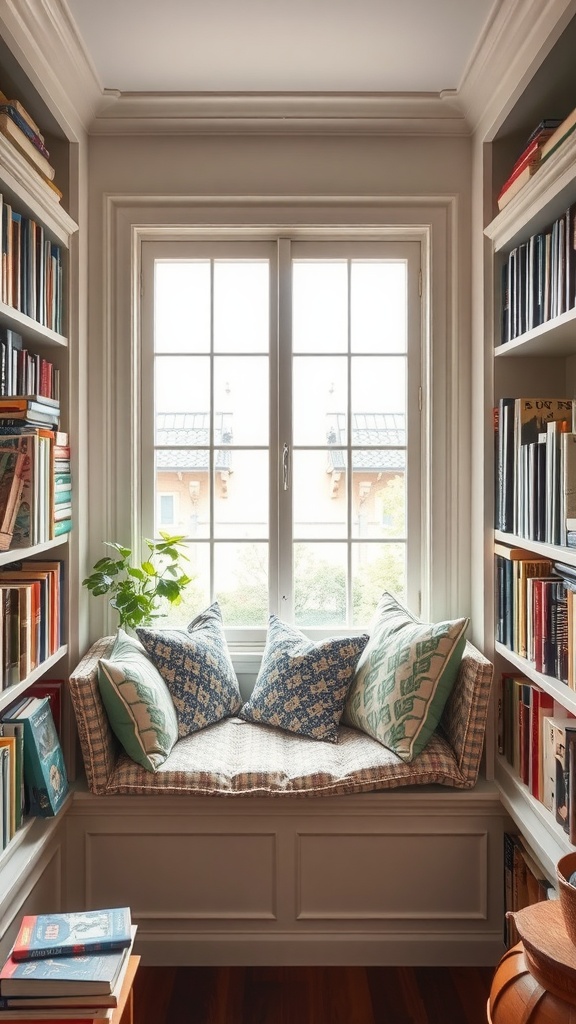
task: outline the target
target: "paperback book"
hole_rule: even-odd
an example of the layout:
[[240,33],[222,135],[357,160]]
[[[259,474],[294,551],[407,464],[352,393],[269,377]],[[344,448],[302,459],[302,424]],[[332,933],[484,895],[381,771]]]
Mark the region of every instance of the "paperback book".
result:
[[115,908],[43,915],[29,915],[24,917],[12,950],[12,958],[17,961],[48,957],[54,957],[123,949],[130,946],[132,939],[130,907]]

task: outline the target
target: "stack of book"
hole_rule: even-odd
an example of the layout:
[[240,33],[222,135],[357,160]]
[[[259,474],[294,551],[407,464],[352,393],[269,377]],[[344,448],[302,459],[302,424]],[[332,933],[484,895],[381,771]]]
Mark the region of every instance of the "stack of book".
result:
[[559,128],[561,119],[546,119],[539,123],[530,135],[523,150],[517,159],[509,176],[500,191],[497,198],[498,207],[501,211],[530,179],[537,170],[541,162],[547,143]]
[[38,126],[25,107],[16,99],[8,99],[4,93],[0,92],[0,132],[25,158],[49,187],[50,193],[57,202],[61,199],[62,193],[54,183],[55,170],[49,161],[50,155],[45,143],[45,139]]
[[121,1005],[126,991],[131,988],[134,968],[130,957],[137,929],[131,922],[130,908],[107,909],[24,917],[10,955],[0,971],[0,1020],[22,1020],[82,1022],[111,1019],[117,1006]]
[[67,433],[59,431],[55,435],[53,451],[53,523],[52,534],[54,538],[69,532],[72,528],[72,485],[69,438]]

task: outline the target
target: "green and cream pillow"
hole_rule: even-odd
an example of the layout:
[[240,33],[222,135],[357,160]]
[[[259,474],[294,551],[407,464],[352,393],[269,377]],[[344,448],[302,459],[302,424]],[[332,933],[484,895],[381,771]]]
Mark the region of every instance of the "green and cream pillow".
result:
[[164,763],[178,738],[178,725],[176,709],[167,686],[159,672],[148,657],[142,644],[119,627],[113,647],[107,658],[100,659],[98,665],[98,685],[111,727],[129,757],[148,770],[154,772]]
[[404,762],[409,762],[420,753],[436,729],[457,676],[466,640],[465,634],[470,620],[463,618],[431,624],[420,622],[387,591],[378,604],[370,633],[370,638],[359,660],[346,702],[342,723],[356,727],[396,753]]

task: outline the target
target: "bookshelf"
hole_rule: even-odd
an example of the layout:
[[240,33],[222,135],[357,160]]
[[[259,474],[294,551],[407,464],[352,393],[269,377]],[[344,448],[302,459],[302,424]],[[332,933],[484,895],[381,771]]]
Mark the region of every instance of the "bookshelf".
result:
[[[509,340],[501,341],[503,291],[502,270],[512,250],[530,241],[530,237],[546,231],[576,203],[576,133],[572,133],[508,204],[483,227],[487,243],[486,292],[489,302],[485,316],[487,345],[491,356],[487,369],[487,404],[496,409],[500,398],[560,398],[576,396],[576,305]],[[566,57],[575,40],[576,24],[574,19],[545,56],[495,132],[487,158],[490,193],[485,205],[496,211],[494,199],[527,138],[541,119],[548,116],[566,117],[576,104],[576,76]],[[550,881],[555,882],[555,867],[560,856],[574,849],[566,832],[540,800],[536,799],[503,754],[495,752],[494,773],[503,804]],[[493,638],[498,599],[496,595],[493,602],[494,618],[488,616],[486,645],[494,650],[495,684],[498,692],[501,672],[516,672],[554,698],[554,715],[576,714],[576,690],[558,678],[537,671],[533,662]],[[576,549],[494,529],[494,516],[487,526],[489,537],[486,577],[487,594],[495,591],[493,543],[521,548],[537,557],[576,567]],[[486,488],[495,491],[494,474],[486,472]]]
[[[69,312],[71,298],[70,247],[79,226],[67,211],[64,198],[59,203],[31,164],[0,133],[0,194],[4,203],[36,225],[47,243],[58,247],[62,255],[62,299],[60,305],[62,333],[4,301],[0,301],[0,328],[15,332],[21,336],[23,347],[57,367],[60,378],[60,430],[70,433],[70,366],[72,345],[68,336]],[[25,694],[31,685],[42,678],[67,677],[68,671],[70,620],[68,591],[73,578],[70,562],[70,533],[26,547],[15,547],[0,553],[0,578],[18,562],[27,570],[35,562],[45,563],[53,560],[63,564],[63,599],[57,603],[60,620],[59,635],[49,651],[45,649],[30,672],[9,685],[3,671],[0,692],[0,719],[5,710]],[[52,822],[28,819],[0,854],[3,890],[14,883],[13,872],[17,876],[25,870],[20,860],[27,861],[32,850],[43,844],[53,829]],[[14,65],[4,47],[0,47],[0,89],[13,89]],[[18,92],[13,94],[25,104],[31,104],[39,121],[43,108],[31,87],[27,93],[21,75],[18,79]],[[73,736],[69,720],[62,743],[69,765],[72,756]],[[62,169],[62,141],[55,142]],[[47,123],[53,130],[53,119],[46,114]]]

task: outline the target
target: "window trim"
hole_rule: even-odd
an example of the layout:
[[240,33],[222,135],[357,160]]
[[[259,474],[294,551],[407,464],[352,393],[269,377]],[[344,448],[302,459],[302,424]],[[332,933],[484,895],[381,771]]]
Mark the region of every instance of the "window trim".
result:
[[[93,321],[102,338],[102,345],[92,347],[89,371],[96,386],[91,389],[89,415],[103,427],[98,437],[89,438],[91,477],[98,482],[91,505],[91,536],[128,541],[141,535],[135,491],[130,486],[130,465],[140,397],[135,386],[138,373],[135,339],[139,330],[137,304],[132,300],[140,285],[140,249],[142,241],[162,237],[179,238],[192,232],[198,239],[218,231],[223,235],[260,239],[280,231],[323,234],[396,240],[419,240],[422,246],[423,352],[423,394],[431,394],[423,409],[431,450],[430,471],[423,484],[424,500],[432,515],[424,517],[421,615],[429,619],[463,614],[470,605],[469,541],[471,516],[469,479],[470,407],[470,354],[459,343],[459,330],[468,323],[469,308],[459,285],[469,266],[469,252],[464,246],[467,235],[459,220],[459,201],[456,195],[263,197],[229,196],[137,196],[109,193],[105,198],[103,253],[104,279],[102,321]],[[114,617],[106,603],[93,602],[85,607],[92,636],[110,632]],[[101,542],[94,541],[94,550],[87,553],[87,560],[101,556]]]

